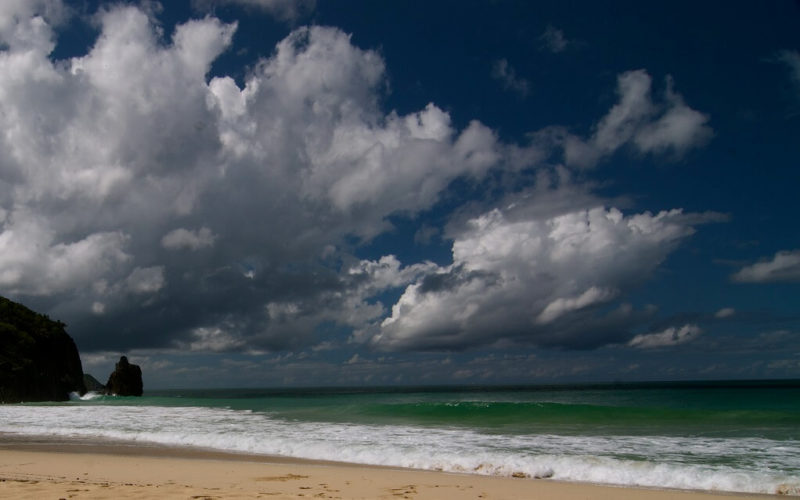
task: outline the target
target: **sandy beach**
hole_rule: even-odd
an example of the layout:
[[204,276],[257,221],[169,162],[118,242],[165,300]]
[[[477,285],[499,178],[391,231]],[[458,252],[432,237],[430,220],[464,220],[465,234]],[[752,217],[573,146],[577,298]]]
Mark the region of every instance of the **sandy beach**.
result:
[[133,446],[121,444],[64,443],[29,443],[14,440],[0,443],[0,498],[39,499],[159,498],[174,499],[212,499],[245,498],[301,499],[312,498],[366,499],[393,498],[426,499],[632,499],[658,500],[662,499],[705,500],[730,498],[775,498],[767,495],[733,495],[721,493],[629,488],[560,482],[543,479],[493,477],[365,466],[219,453],[179,448]]

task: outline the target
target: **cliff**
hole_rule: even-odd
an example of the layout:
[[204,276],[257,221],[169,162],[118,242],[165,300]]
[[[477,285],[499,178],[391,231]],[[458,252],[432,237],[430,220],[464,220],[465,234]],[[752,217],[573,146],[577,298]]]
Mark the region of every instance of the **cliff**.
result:
[[70,392],[85,393],[81,361],[74,340],[66,333],[64,323],[52,320],[46,316],[35,312],[22,305],[0,296],[0,402],[7,403],[37,401],[68,401]]

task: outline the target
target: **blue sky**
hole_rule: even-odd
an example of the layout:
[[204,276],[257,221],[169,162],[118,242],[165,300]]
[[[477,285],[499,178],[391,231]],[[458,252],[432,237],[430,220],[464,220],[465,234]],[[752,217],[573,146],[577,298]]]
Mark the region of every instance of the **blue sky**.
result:
[[495,383],[799,377],[800,371],[800,234],[797,229],[800,142],[800,6],[795,2],[673,2],[655,5],[638,2],[426,2],[211,0],[116,2],[38,0],[5,2],[0,14],[0,293],[66,322],[82,354],[85,371],[103,379],[121,353],[142,366],[148,387]]

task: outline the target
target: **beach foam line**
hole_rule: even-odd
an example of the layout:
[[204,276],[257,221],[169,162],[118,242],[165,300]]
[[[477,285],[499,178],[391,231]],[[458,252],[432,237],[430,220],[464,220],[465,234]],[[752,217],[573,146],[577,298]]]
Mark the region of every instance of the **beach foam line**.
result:
[[558,500],[596,499],[601,500],[718,500],[726,498],[747,499],[775,498],[768,495],[722,493],[633,488],[539,480],[456,474],[413,470],[312,462],[274,463],[245,459],[240,455],[217,454],[212,456],[197,451],[150,447],[140,448],[134,454],[129,446],[104,445],[102,452],[77,452],[74,444],[58,444],[43,450],[31,451],[31,445],[0,443],[0,498],[58,498],[70,493],[86,498],[106,497],[183,499],[194,497],[255,497],[259,495],[293,499],[313,497],[365,498],[466,499],[498,499],[543,498]]
[[[317,422],[290,422],[261,413],[223,408],[127,406],[125,398],[118,398],[113,405],[0,406],[0,430],[28,436],[56,436],[127,441],[144,445],[189,446],[223,451],[440,471],[510,477],[517,476],[631,486],[796,495],[800,494],[800,480],[795,474],[770,472],[797,462],[800,451],[797,442],[779,442],[758,438],[690,438],[675,436],[582,436],[486,434],[467,429],[429,428]],[[721,458],[760,460],[746,468],[706,463]],[[694,463],[685,462],[693,456]]]

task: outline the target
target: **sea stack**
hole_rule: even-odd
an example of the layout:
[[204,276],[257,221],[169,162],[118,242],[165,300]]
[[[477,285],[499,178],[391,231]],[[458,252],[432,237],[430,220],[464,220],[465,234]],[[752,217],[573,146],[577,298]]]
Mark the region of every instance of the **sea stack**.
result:
[[141,369],[138,365],[130,364],[126,356],[122,356],[116,366],[114,372],[112,372],[106,384],[106,393],[121,396],[142,396],[143,392],[143,386]]

